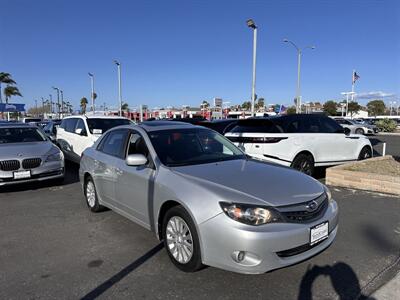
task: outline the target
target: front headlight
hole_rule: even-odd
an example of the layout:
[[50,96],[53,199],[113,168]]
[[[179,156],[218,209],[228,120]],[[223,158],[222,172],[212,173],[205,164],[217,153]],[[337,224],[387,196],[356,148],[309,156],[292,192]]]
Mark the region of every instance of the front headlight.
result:
[[61,151],[57,152],[59,153],[55,153],[50,155],[46,158],[46,162],[60,161],[63,160],[63,155]]
[[278,212],[274,209],[270,207],[265,207],[253,205],[246,204],[232,203],[220,202],[220,205],[225,214],[234,220],[245,224],[257,226],[269,223],[273,223],[282,221],[282,219]]
[[327,186],[324,185],[324,189],[327,196],[329,203],[332,199],[332,195],[330,191]]

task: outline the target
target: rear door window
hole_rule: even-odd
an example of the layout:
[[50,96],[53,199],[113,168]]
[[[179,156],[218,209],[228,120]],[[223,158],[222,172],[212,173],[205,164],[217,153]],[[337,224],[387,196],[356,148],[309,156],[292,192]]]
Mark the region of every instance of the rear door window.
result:
[[279,128],[281,127],[275,125],[271,120],[265,119],[246,119],[248,120],[243,120],[238,122],[238,124],[229,132],[236,133],[279,133],[283,132],[282,128]]

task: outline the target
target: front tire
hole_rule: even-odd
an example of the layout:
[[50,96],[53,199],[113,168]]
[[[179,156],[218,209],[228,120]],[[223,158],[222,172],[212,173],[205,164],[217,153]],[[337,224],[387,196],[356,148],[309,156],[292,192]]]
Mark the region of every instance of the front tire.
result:
[[185,209],[181,206],[176,206],[167,211],[164,217],[162,230],[164,241],[164,245],[171,260],[176,267],[185,272],[194,272],[202,268],[201,253],[199,240],[195,225],[192,219]]
[[301,153],[296,156],[291,165],[291,167],[297,170],[310,176],[314,175],[314,160],[312,156],[308,154],[304,153]]
[[372,152],[370,148],[371,147],[365,146],[360,152],[358,159],[359,160],[363,160],[368,159],[372,157]]
[[104,208],[103,206],[99,204],[98,198],[95,185],[93,179],[90,177],[88,177],[85,182],[84,189],[85,196],[86,200],[86,203],[89,209],[93,212],[99,212],[105,209]]
[[357,128],[355,131],[356,134],[364,135],[365,134],[363,129],[361,128]]

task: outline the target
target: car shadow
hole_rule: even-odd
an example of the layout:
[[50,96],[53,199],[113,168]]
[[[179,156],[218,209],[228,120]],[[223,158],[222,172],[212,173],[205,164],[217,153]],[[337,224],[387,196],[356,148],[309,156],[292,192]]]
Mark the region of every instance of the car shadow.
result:
[[137,259],[114,275],[105,281],[88,293],[81,298],[83,300],[95,299],[101,295],[120,281],[143,264],[160,251],[163,247],[163,242],[160,242],[141,257]]
[[62,186],[71,184],[79,182],[79,164],[67,161],[65,163],[65,176],[63,181],[61,182],[58,180],[50,180],[40,181],[25,183],[9,185],[9,186],[0,187],[0,193],[21,192],[23,191],[34,190],[58,186]]
[[329,278],[335,291],[337,294],[337,298],[341,300],[351,300],[355,299],[364,300],[373,300],[373,298],[363,295],[357,275],[349,265],[343,262],[338,262],[333,265],[320,266],[316,265],[308,267],[307,271],[301,280],[299,292],[298,296],[298,300],[313,300],[312,287],[314,282],[319,276],[324,276]]

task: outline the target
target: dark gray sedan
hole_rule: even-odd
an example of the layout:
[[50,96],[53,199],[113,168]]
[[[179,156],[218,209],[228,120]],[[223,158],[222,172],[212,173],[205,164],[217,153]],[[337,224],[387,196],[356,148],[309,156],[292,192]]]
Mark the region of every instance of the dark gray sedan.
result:
[[222,135],[207,128],[176,122],[153,121],[136,126],[122,126],[109,130],[91,147],[84,150],[80,164],[80,177],[89,210],[96,212],[106,206],[152,231],[164,242],[168,254],[174,264],[183,271],[196,271],[204,264],[242,273],[261,273],[291,265],[311,257],[327,248],[335,238],[338,226],[338,208],[328,189],[313,178],[292,169],[251,159]]
[[42,131],[35,126],[27,124],[12,124],[0,124],[0,186],[12,184],[23,183],[34,181],[40,181],[52,179],[61,181],[64,176],[64,158],[62,153],[59,148],[52,143],[45,135]]

